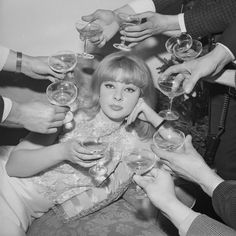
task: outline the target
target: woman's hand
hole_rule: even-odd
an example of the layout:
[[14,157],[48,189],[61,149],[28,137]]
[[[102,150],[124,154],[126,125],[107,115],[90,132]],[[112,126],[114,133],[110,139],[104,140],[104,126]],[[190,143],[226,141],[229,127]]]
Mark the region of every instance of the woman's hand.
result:
[[155,128],[163,119],[142,99],[144,98],[139,98],[139,99],[135,107],[131,113],[127,118],[127,125],[129,125],[133,122],[138,118],[138,119],[151,123]]
[[99,153],[98,153],[95,151],[89,150],[82,145],[81,141],[80,141],[76,139],[71,139],[64,143],[64,149],[65,151],[64,155],[66,161],[67,160],[79,165],[83,167],[90,167],[96,164],[97,160],[103,157],[103,154]]

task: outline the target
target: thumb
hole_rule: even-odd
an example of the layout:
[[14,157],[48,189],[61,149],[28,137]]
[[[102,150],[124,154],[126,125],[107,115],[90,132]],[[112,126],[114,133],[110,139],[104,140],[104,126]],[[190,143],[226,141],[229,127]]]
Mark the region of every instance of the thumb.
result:
[[146,18],[147,18],[153,15],[153,13],[151,12],[145,12],[143,13],[135,14],[134,16],[141,19]]
[[144,180],[142,176],[136,175],[134,175],[133,178],[136,183],[142,188],[145,189],[146,185],[146,181]]
[[193,149],[194,148],[192,144],[192,136],[191,135],[187,135],[185,139],[185,144],[184,144],[186,149]]
[[95,13],[92,14],[84,16],[81,17],[82,20],[88,22],[90,22],[96,20]]

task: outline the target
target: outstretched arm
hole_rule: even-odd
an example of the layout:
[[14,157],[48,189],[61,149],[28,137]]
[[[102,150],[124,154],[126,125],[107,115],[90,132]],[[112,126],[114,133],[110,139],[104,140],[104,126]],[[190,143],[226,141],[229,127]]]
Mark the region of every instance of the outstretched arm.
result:
[[[18,53],[12,50],[9,50],[9,53],[4,65],[3,66],[3,70],[12,72],[16,72],[20,73],[21,72],[26,75],[32,78],[37,79],[47,79],[53,81],[57,79],[63,79],[64,75],[59,73],[57,73],[50,69],[48,65],[48,57],[44,56],[39,56],[35,57],[20,53]],[[2,46],[0,49],[1,50]]]

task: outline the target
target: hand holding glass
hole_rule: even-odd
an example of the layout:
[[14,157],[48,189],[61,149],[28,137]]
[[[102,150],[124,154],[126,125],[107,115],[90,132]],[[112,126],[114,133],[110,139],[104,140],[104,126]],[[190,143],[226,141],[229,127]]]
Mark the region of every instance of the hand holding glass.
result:
[[[63,80],[64,81],[60,81],[52,83],[47,87],[46,92],[48,98],[51,103],[55,105],[62,106],[68,106],[72,104],[75,100],[77,96],[77,88],[74,83],[69,81]],[[67,125],[68,127],[71,123],[72,118],[73,120],[73,114],[70,110],[67,114],[65,120],[63,121],[69,125]]]
[[95,36],[99,37],[102,33],[103,32],[103,28],[98,24],[94,22],[88,22],[90,23],[80,20],[76,22],[75,26],[80,35],[81,40],[84,41],[84,49],[83,53],[77,55],[87,59],[92,59],[95,57],[91,54],[87,53],[87,48],[88,40]]
[[51,69],[56,72],[65,74],[65,75],[70,71],[72,71],[75,67],[77,63],[77,56],[74,52],[70,51],[59,51],[54,54],[50,55],[48,59],[48,64]]
[[149,171],[154,167],[157,160],[157,158],[155,154],[151,151],[147,149],[138,149],[133,151],[126,156],[125,156],[123,160],[133,173],[140,175],[144,174]]
[[[121,13],[117,14],[117,15],[120,27],[120,31],[123,30],[128,26],[133,26],[141,23],[141,19],[137,17],[128,14],[122,13]],[[129,51],[132,49],[126,45],[125,46],[126,37],[124,35],[125,39],[120,42],[122,43],[117,43],[113,44],[114,47],[120,50]]]

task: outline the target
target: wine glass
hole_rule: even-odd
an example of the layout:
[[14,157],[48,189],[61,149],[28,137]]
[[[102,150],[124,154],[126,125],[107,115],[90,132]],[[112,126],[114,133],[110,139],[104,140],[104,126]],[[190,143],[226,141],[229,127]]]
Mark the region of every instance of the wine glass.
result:
[[142,175],[149,171],[154,167],[157,160],[157,158],[155,154],[151,151],[147,149],[136,149],[123,158],[123,160],[132,172],[139,175]]
[[163,110],[159,112],[159,115],[165,119],[166,120],[176,120],[179,118],[179,114],[175,111],[172,110],[172,106],[173,100],[174,98],[183,94],[184,94],[184,89],[183,87],[184,79],[178,80],[174,74],[173,76],[173,74],[166,77],[159,76],[157,80],[157,85],[160,91],[169,98],[169,107],[167,110]]
[[176,51],[180,51],[181,52],[186,51],[190,48],[191,48],[193,41],[191,35],[185,33],[179,34],[181,35],[171,37],[166,41],[165,45],[166,51],[173,55],[174,55],[173,49],[175,45],[176,47]]
[[108,171],[107,167],[105,165],[107,162],[109,158],[108,155],[109,155],[108,148],[108,144],[105,142],[101,142],[96,139],[97,140],[87,140],[83,141],[82,145],[87,149],[91,151],[93,151],[94,154],[98,154],[105,155],[100,159],[98,160],[96,164],[89,169],[89,174],[97,180],[103,179],[106,174]]
[[87,53],[87,48],[88,40],[93,37],[98,36],[98,37],[102,34],[103,30],[103,28],[98,24],[94,22],[87,22],[80,20],[75,23],[76,30],[79,32],[81,40],[84,41],[84,51],[80,54],[78,56],[88,59],[92,59],[95,57],[91,54]]
[[180,59],[178,60],[187,61],[192,60],[198,57],[201,53],[203,48],[202,49],[202,44],[201,42],[197,40],[193,40],[192,42],[192,46],[187,50],[183,51],[182,49],[181,51],[179,47],[176,43],[173,48],[173,52],[176,58]]
[[153,142],[156,147],[164,150],[171,151],[175,151],[183,146],[185,139],[185,134],[181,131],[178,129],[177,129],[170,127],[164,127],[163,129],[159,129],[154,133],[153,138]]
[[67,50],[65,51],[59,51],[53,54],[48,57],[48,64],[50,68],[56,72],[66,74],[74,69],[77,63],[77,56],[74,52]]
[[[120,14],[117,14],[120,27],[120,31],[125,29],[128,26],[133,26],[141,23],[141,19],[132,15],[127,14],[123,13],[118,13]],[[117,49],[125,51],[129,51],[132,49],[126,45],[125,46],[126,36],[125,34],[124,38],[125,39],[120,42],[122,43],[116,43],[112,45]]]
[[[61,81],[60,81],[52,83],[48,86],[46,90],[46,94],[50,103],[55,105],[62,106],[68,106],[72,104],[75,100],[77,96],[78,91],[76,86],[73,82],[65,80]],[[67,112],[64,122],[65,124],[68,129],[72,127],[73,123],[71,122],[73,119],[73,114],[70,110],[69,112]]]
[[[157,161],[158,160],[156,155],[151,151],[147,149],[136,149],[132,151],[128,154],[129,155],[123,157],[123,160],[128,167],[132,172],[133,174],[142,175],[146,173],[152,169],[155,165]],[[146,195],[143,191],[137,184],[135,189],[136,190],[134,190],[137,197],[142,199],[146,197]]]

